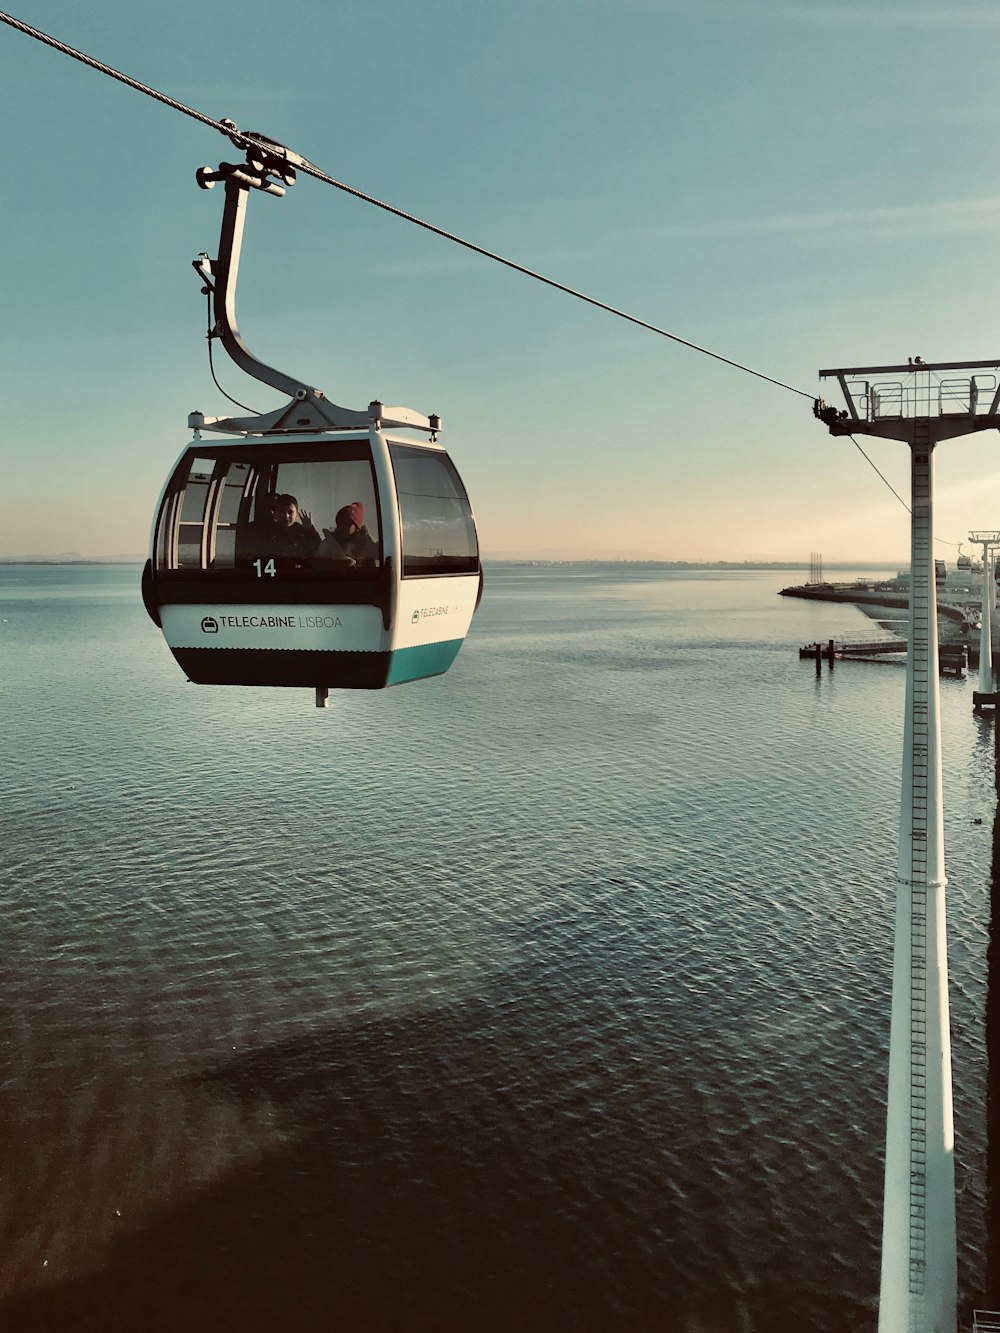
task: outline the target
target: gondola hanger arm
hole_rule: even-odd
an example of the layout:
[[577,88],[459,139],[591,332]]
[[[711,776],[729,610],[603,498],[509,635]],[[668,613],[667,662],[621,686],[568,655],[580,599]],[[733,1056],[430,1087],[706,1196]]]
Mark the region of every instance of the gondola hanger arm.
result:
[[[217,429],[237,428],[245,432],[287,430],[320,430],[368,426],[370,414],[342,408],[329,401],[321,391],[259,360],[246,345],[237,326],[235,301],[248,195],[252,189],[280,197],[295,183],[295,167],[305,160],[275,141],[257,133],[242,135],[230,120],[229,138],[247,154],[244,164],[220,163],[217,169],[202,167],[195,173],[198,186],[210,190],[217,183],[224,182],[225,198],[218,254],[214,261],[203,253],[192,263],[213,299],[214,332],[233,361],[250,376],[290,396],[289,406],[258,418],[218,418]],[[206,428],[216,424],[212,419],[202,418]]]

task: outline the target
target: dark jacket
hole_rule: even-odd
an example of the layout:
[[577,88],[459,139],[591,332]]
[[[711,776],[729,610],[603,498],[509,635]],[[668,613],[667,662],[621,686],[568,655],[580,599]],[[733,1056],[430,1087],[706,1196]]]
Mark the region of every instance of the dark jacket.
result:
[[273,559],[279,572],[303,568],[320,547],[321,538],[314,526],[297,523],[289,527],[281,527],[268,523],[252,524],[246,545],[246,558],[250,560],[261,559],[265,561]]

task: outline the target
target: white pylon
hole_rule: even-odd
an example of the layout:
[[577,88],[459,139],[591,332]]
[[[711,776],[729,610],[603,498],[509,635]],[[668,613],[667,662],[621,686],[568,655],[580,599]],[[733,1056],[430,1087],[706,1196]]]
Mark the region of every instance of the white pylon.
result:
[[[879,1333],[955,1333],[957,1322],[957,1254],[954,1181],[954,1141],[948,989],[936,582],[933,555],[933,449],[940,440],[1000,428],[1000,386],[985,411],[979,411],[978,371],[996,387],[999,361],[927,364],[915,357],[906,365],[820,371],[839,380],[848,408],[842,412],[817,399],[813,410],[835,436],[865,434],[903,441],[911,448],[911,584],[897,897],[895,923],[879,1324]],[[967,379],[943,379],[938,372],[973,371]]]

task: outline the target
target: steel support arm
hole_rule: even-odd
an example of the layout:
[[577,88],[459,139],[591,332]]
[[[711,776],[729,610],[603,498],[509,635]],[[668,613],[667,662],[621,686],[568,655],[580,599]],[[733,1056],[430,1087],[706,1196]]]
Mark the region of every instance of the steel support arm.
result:
[[217,334],[230,358],[249,375],[292,397],[301,399],[314,395],[317,391],[279,370],[263,363],[248,348],[240,334],[236,318],[235,299],[249,188],[242,180],[230,174],[225,181],[225,203],[220,237],[218,257],[213,267],[214,281],[213,303]]

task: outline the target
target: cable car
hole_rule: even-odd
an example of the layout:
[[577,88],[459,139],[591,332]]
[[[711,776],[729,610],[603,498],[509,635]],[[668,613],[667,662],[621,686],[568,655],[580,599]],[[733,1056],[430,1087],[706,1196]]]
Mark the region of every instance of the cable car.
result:
[[205,189],[224,179],[226,198],[218,261],[203,255],[194,263],[214,301],[215,330],[234,361],[255,377],[292,395],[288,405],[259,418],[188,417],[194,437],[182,453],[161,493],[142,581],[143,603],[192,683],[313,688],[318,706],[326,706],[330,688],[376,689],[444,673],[461,648],[482,593],[482,571],[473,512],[458,472],[439,440],[440,418],[374,401],[364,413],[337,407],[321,393],[258,361],[243,343],[235,321],[235,285],[248,191],[285,192],[269,176],[294,184],[296,155],[260,135],[242,136],[233,128],[232,140],[247,151],[247,165],[199,169],[198,181]]

